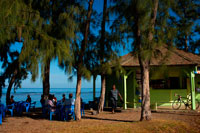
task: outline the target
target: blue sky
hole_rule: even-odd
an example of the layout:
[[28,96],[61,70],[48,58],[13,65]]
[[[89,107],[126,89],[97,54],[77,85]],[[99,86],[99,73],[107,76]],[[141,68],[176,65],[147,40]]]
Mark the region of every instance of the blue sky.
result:
[[[75,88],[76,86],[76,76],[74,76],[72,81],[70,81],[68,80],[68,76],[69,75],[65,74],[64,70],[60,69],[58,66],[57,60],[53,60],[51,63],[50,70],[50,88]],[[31,75],[29,74],[27,79],[23,81],[21,87],[24,88],[42,88],[42,81],[40,77],[41,73],[39,71],[39,74],[37,80],[34,82],[31,81]],[[103,8],[103,0],[94,0],[94,5],[93,5],[95,10],[97,10],[97,12],[102,12]],[[88,81],[83,79],[82,82],[82,88],[92,88],[93,84],[92,76],[90,81]],[[96,80],[96,87],[99,88],[101,87],[100,78],[100,76],[98,76]],[[21,49],[21,45],[17,44],[14,44],[16,45],[12,47],[13,51],[15,49]],[[125,50],[121,50],[121,55],[123,55],[127,53],[129,51]],[[3,71],[1,70],[0,70],[1,73]],[[1,62],[0,65],[1,67]],[[7,82],[6,84],[8,84]]]

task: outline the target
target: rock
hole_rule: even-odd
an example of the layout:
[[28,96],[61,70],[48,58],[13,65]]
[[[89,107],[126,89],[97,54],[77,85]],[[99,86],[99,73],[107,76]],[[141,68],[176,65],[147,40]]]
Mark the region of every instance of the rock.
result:
[[92,111],[91,114],[93,115],[97,115],[97,111]]

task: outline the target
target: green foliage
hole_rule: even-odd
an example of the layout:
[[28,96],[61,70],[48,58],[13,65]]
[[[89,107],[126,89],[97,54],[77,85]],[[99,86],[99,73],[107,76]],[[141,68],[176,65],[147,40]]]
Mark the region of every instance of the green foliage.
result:
[[[24,40],[24,38],[28,38],[30,34],[29,34],[33,21],[30,20],[33,18],[37,18],[38,14],[31,9],[23,0],[13,0],[15,1],[7,0],[4,0],[0,1],[0,8],[1,6],[0,13],[0,38],[1,36],[0,45],[0,51],[1,49],[0,57],[3,62],[2,69],[3,67],[4,71],[1,76],[1,84],[0,88],[5,87],[5,82],[7,78],[9,82],[13,76],[15,76],[14,87],[15,89],[21,86],[21,81],[27,78],[27,66],[28,66],[25,61],[19,62],[19,57],[21,53],[12,50],[9,48],[13,45],[17,45],[16,41],[20,42]],[[13,73],[17,71],[16,75]],[[26,34],[23,33],[26,32]]]
[[[76,10],[76,14],[74,19],[76,24],[76,28],[74,32],[75,33],[75,37],[70,39],[72,40],[69,42],[71,43],[69,57],[68,57],[60,63],[61,68],[65,68],[65,71],[69,73],[67,74],[73,74],[68,78],[71,79],[72,79],[72,75],[74,75],[78,74],[77,71],[81,74],[82,77],[88,80],[90,80],[91,76],[91,72],[94,61],[94,47],[95,37],[91,30],[89,28],[89,31],[87,41],[89,43],[85,44],[84,39],[85,30],[87,22],[87,17],[86,17],[88,13],[87,9],[80,3],[75,7],[79,10]],[[91,25],[95,25],[95,23],[94,19],[96,16],[97,15],[96,12],[92,12],[92,17],[91,15],[90,23]]]
[[[76,4],[72,1],[64,0],[57,1],[51,0],[15,0],[2,0],[0,3],[1,8],[0,11],[0,38],[1,36],[0,45],[0,49],[2,52],[0,53],[1,61],[3,61],[3,67],[7,69],[12,66],[10,64],[16,63],[11,70],[13,71],[4,72],[4,76],[1,76],[1,86],[5,85],[4,83],[6,78],[10,79],[15,69],[20,69],[19,74],[25,74],[18,77],[18,75],[13,87],[19,87],[22,80],[26,78],[27,73],[21,71],[23,70],[30,71],[32,75],[32,79],[34,82],[38,75],[39,70],[38,65],[41,64],[42,72],[42,77],[44,72],[44,68],[47,64],[48,60],[55,59],[57,58],[60,64],[63,60],[67,60],[70,55],[70,44],[75,36],[74,30],[78,27],[77,26],[74,20],[76,13],[79,9],[74,6]],[[21,51],[16,58],[16,62],[13,60],[9,60],[13,52],[10,52],[9,46],[14,45],[16,41],[23,41],[23,47]]]
[[[153,57],[155,57],[158,52],[156,48],[163,45],[163,44],[167,44],[171,43],[171,40],[173,40],[177,30],[175,27],[170,27],[168,23],[168,22],[170,15],[170,9],[176,3],[173,1],[163,0],[159,2],[156,22],[154,26],[155,28],[152,29],[151,19],[152,19],[154,4],[152,0],[139,0],[141,1],[135,0],[114,0],[114,5],[111,9],[111,11],[117,15],[117,17],[112,26],[113,33],[120,33],[123,38],[128,37],[128,38],[133,40],[132,46],[133,50],[137,55],[140,52],[142,60],[149,60]],[[139,40],[142,46],[141,45],[140,50],[139,52],[139,47],[136,43],[137,33],[138,28],[140,31],[140,40]],[[152,33],[153,35],[153,40],[149,40],[149,34]]]
[[[124,44],[120,35],[121,34],[116,34],[118,33],[108,31],[107,25],[109,26],[110,24],[109,19],[111,14],[110,13],[109,14],[110,10],[107,6],[108,5],[104,3],[105,6],[104,7],[102,15],[97,16],[95,19],[98,22],[94,23],[97,24],[94,30],[99,29],[96,27],[101,26],[101,27],[95,39],[95,43],[93,43],[93,50],[90,51],[93,53],[92,56],[90,56],[92,67],[90,68],[93,74],[94,75],[101,74],[99,75],[111,74],[114,67],[116,67],[120,68],[120,65],[120,64],[110,65],[118,59],[121,44]],[[107,2],[107,0],[104,0],[104,2]],[[119,65],[119,66],[115,66],[118,65]]]
[[200,10],[199,12],[200,6],[199,0],[176,0],[174,6],[170,9],[172,9],[173,15],[171,15],[170,22],[169,20],[170,24],[169,27],[173,27],[172,26],[178,30],[174,36],[174,42],[177,47],[186,51],[189,51],[195,53],[197,46],[196,48],[196,44],[200,39],[200,35],[196,30],[196,29],[199,25],[200,15]]
[[39,61],[41,64],[42,78],[44,75],[44,69],[47,64],[49,60],[56,59],[58,59],[58,64],[62,64],[63,61],[68,60],[69,62],[68,58],[70,58],[70,44],[73,39],[75,36],[75,32],[74,32],[77,27],[76,23],[74,20],[74,18],[77,12],[78,12],[78,8],[75,7],[73,2],[72,1],[64,0],[52,1],[54,0],[46,0],[38,1],[40,0],[31,1],[31,3],[30,4],[34,10],[38,12],[40,16],[38,20],[34,19],[34,23],[37,25],[35,31],[31,32],[31,38],[26,38],[25,40],[27,41],[23,56],[21,56],[21,60],[24,60],[26,57],[26,60],[33,59],[32,63],[30,67],[32,74],[32,78],[34,81],[37,76],[38,72],[38,65]]

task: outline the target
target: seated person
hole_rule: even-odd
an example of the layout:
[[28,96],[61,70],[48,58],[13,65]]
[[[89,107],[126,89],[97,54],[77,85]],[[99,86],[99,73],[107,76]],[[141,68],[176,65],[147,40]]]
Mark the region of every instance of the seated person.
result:
[[53,96],[51,95],[49,95],[48,104],[50,107],[51,112],[55,112],[56,110],[56,106],[53,102]]
[[66,99],[64,105],[74,105],[75,103],[75,99],[73,99],[73,94],[71,92],[69,95],[69,99]]
[[53,98],[53,102],[55,106],[57,103],[57,98],[53,95],[52,94]]
[[63,97],[61,101],[63,104],[65,102],[66,98],[65,99],[65,94],[63,94],[62,97]]
[[31,103],[31,99],[30,95],[27,95],[27,97],[26,102]]
[[14,96],[12,94],[11,97],[9,101],[9,105],[11,105],[11,104],[15,103],[14,98]]
[[[12,94],[11,97],[8,101],[7,105],[12,105],[14,102],[15,104],[14,97]],[[10,106],[7,108],[10,109],[14,107]]]
[[43,107],[45,104],[45,102],[44,95],[42,93],[40,102]]

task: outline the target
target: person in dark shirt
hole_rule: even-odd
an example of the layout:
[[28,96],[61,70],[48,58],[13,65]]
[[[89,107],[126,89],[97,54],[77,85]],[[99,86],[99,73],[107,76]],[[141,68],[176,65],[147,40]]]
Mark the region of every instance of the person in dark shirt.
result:
[[112,109],[112,113],[114,113],[117,106],[118,96],[120,97],[121,101],[123,101],[122,97],[118,90],[116,88],[115,84],[113,84],[112,89],[110,92],[110,98]]
[[9,102],[10,105],[14,103],[15,103],[14,98],[14,96],[12,94]]
[[63,94],[62,97],[63,97],[61,102],[64,103],[66,99],[65,96],[65,94]]
[[27,95],[27,97],[26,102],[31,103],[31,99],[30,95]]
[[42,93],[40,102],[42,106],[42,108],[45,104],[45,102],[44,95]]

